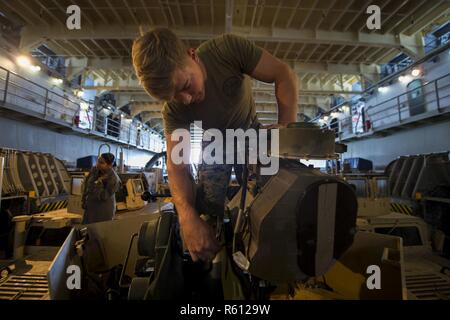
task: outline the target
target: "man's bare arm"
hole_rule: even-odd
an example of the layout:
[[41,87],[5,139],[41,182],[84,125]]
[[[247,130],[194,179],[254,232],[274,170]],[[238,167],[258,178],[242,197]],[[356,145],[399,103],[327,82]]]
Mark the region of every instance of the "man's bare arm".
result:
[[275,83],[275,92],[277,100],[279,112],[278,119],[278,123],[285,125],[291,122],[297,122],[298,100],[298,78],[292,69],[286,64],[270,54],[264,49],[263,53],[257,65],[250,76],[258,80],[269,83]]
[[[171,157],[173,148],[178,142],[172,140],[171,135],[166,135],[168,167],[168,179],[172,197],[176,207],[183,235],[183,239],[194,261],[200,260],[207,261],[212,261],[215,255],[220,249],[213,230],[206,222],[201,219],[195,207],[194,189],[195,185],[190,175],[190,164],[174,164]],[[189,153],[190,150],[183,150]]]
[[[189,168],[189,164],[174,164],[170,155],[171,155],[173,148],[177,143],[171,140],[171,135],[166,135],[168,163],[169,184],[173,200],[177,208],[179,219],[182,221],[196,214],[193,186],[193,182],[191,180]],[[184,150],[188,152],[190,150]]]

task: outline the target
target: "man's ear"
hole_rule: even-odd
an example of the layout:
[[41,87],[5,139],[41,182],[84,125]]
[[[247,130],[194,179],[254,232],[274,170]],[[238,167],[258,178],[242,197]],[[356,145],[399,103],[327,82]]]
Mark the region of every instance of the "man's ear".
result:
[[198,61],[198,58],[195,48],[189,48],[188,50],[188,54],[194,61]]

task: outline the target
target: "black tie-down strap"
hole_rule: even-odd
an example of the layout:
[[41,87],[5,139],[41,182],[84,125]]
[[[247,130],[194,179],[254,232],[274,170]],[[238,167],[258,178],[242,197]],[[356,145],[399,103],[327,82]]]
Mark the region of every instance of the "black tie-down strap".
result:
[[184,285],[183,276],[183,266],[182,247],[180,243],[179,230],[177,218],[173,210],[162,211],[162,212],[155,229],[150,227],[152,230],[146,230],[149,232],[154,232],[154,247],[148,251],[154,252],[154,271],[149,280],[149,284],[144,300],[157,300],[176,299],[182,294]]
[[353,242],[356,231],[357,201],[353,191],[349,185],[345,183],[334,180],[314,183],[308,187],[298,202],[297,208],[297,232],[298,264],[302,271],[309,276],[319,276],[324,274],[334,262],[339,259],[346,250],[350,247]]

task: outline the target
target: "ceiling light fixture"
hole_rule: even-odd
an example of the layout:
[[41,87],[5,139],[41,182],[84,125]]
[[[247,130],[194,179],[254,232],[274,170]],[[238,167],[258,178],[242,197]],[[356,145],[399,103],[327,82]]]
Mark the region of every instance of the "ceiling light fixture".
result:
[[30,59],[28,57],[24,56],[19,56],[17,59],[17,63],[21,66],[23,67],[30,66],[31,64]]
[[416,77],[420,75],[421,74],[421,70],[417,68],[414,68],[411,72],[412,76]]

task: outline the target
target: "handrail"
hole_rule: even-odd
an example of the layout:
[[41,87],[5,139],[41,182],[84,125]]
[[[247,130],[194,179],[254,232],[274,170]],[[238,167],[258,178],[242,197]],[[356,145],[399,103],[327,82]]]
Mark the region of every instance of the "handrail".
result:
[[[445,78],[450,76],[450,73],[447,73],[447,74],[437,78],[433,80],[431,80],[414,89],[409,90],[404,92],[400,94],[385,100],[375,105],[371,105],[366,108],[370,109],[368,108],[373,109],[379,106],[391,101],[396,100],[400,97],[407,95],[412,92],[418,89],[419,88],[423,88],[433,83],[436,83],[441,80]],[[338,105],[331,109],[325,114],[331,114],[332,112],[337,110],[348,104],[348,102],[347,101]],[[309,121],[312,122],[322,117],[320,116],[319,116]]]
[[[0,89],[4,93],[0,97],[0,107],[11,99],[20,107],[34,112],[40,117],[44,119],[54,118],[62,121],[74,129],[80,129],[84,131],[88,134],[101,135],[111,140],[138,146],[153,152],[160,152],[163,147],[163,143],[160,136],[155,130],[144,125],[139,120],[138,123],[142,126],[138,142],[138,128],[134,128],[136,122],[132,121],[129,123],[122,121],[122,118],[116,119],[109,118],[107,114],[102,114],[93,107],[93,101],[80,98],[70,99],[75,97],[69,93],[62,95],[21,75],[0,66],[0,72],[2,69],[6,73],[5,77],[0,76],[0,81],[5,81],[4,85]],[[82,115],[87,126],[80,126],[76,120],[81,121]],[[125,113],[118,108],[118,116],[122,117]],[[83,103],[88,106],[87,110],[80,108]],[[86,115],[81,113],[86,111]],[[156,141],[156,137],[160,138]]]
[[[9,70],[1,66],[0,67],[0,68],[8,73],[12,74],[17,77],[22,79],[36,86],[60,97],[73,103],[78,103],[75,101],[71,100],[56,92],[51,90],[50,89],[35,82],[29,79],[28,79],[21,75],[16,73],[16,72]],[[86,103],[90,103],[92,101],[87,101],[81,98],[78,99],[81,101],[82,101]]]
[[[402,60],[394,63],[385,63],[381,65],[383,66],[387,66],[392,67],[398,66],[403,64],[403,69],[390,73],[380,81],[386,80],[386,78],[395,73],[396,73],[400,71],[404,71],[404,69],[411,67],[412,64],[417,63],[409,56],[405,56],[407,57]],[[440,41],[445,37],[443,36],[447,36],[450,32],[448,32],[440,36],[435,39],[432,39],[423,45],[424,50],[427,48],[431,47],[431,50],[426,54],[428,54],[446,45],[448,43],[445,43],[439,46],[433,46],[437,40]],[[405,61],[410,64],[405,65]]]
[[[426,112],[438,112],[431,115],[440,114],[445,108],[449,107],[449,103],[442,107],[442,101],[449,98],[450,96],[447,92],[450,87],[450,83],[443,83],[440,87],[439,82],[450,77],[450,72],[433,80],[428,81],[414,89],[412,89],[373,105],[365,106],[363,110],[356,115],[351,113],[337,119],[333,128],[337,129],[338,136],[339,140],[349,138],[353,135],[372,133],[384,128],[388,128],[396,124],[401,124],[405,120],[416,115],[423,114],[423,118],[428,117]],[[408,95],[418,89],[422,90],[423,101],[418,104],[411,105]],[[424,108],[418,110],[424,110],[413,114],[404,114],[412,108]],[[329,123],[326,125],[331,128],[333,124]],[[418,118],[413,118],[412,121],[421,120]],[[395,118],[398,114],[398,119]],[[406,99],[401,97],[407,97]]]
[[369,87],[364,90],[364,92],[367,92],[372,90],[379,86],[379,85],[389,81],[399,75],[412,68],[425,62],[430,60],[433,57],[445,51],[450,48],[450,42],[436,48],[418,60],[417,60],[411,64],[402,69],[398,70],[398,71],[391,74]]
[[[371,86],[365,89],[361,96],[363,96],[369,92],[382,84],[387,82],[399,75],[412,68],[415,66],[425,62],[431,58],[437,55],[450,48],[450,42],[438,47],[430,52],[420,59],[411,64],[404,68],[387,76]],[[349,104],[351,99],[349,99],[333,107],[329,110],[322,114],[313,118],[308,122],[315,122],[324,115],[330,114],[330,113],[335,111],[343,106]]]
[[388,99],[373,106],[369,106],[370,108],[374,108],[380,105],[390,101],[395,100],[399,97],[406,95],[418,89],[418,88],[422,88],[432,83],[434,83],[442,79],[450,76],[450,73],[440,77],[433,80],[431,80],[414,89],[409,90],[404,92],[403,93]]

